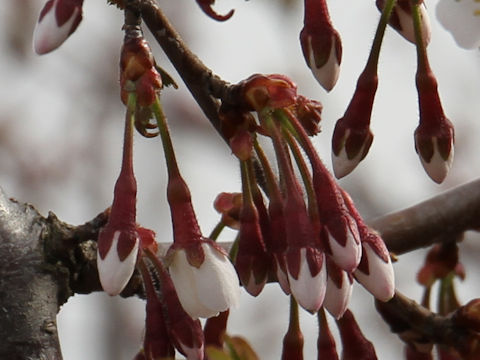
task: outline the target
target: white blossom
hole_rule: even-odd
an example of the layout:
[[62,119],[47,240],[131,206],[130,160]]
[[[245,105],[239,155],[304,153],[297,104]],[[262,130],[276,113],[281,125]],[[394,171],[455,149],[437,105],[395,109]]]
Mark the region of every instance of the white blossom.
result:
[[480,45],[480,3],[474,0],[441,0],[437,3],[436,14],[438,19],[445,29],[450,32],[459,46],[466,49],[478,48]]

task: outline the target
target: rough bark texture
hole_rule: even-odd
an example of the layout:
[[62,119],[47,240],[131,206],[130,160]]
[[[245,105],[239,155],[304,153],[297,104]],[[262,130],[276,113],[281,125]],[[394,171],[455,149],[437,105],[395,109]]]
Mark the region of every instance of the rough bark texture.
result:
[[0,271],[0,359],[22,360],[37,359],[62,359],[56,326],[56,316],[58,309],[58,293],[59,286],[55,274],[46,266],[42,248],[41,235],[45,227],[45,221],[31,206],[18,203],[7,198],[0,189],[0,252],[1,256]]

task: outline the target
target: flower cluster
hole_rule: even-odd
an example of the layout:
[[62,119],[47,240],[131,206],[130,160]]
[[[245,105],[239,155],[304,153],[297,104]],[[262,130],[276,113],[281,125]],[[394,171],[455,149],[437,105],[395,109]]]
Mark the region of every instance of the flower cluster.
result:
[[[380,236],[368,228],[356,210],[350,197],[341,189],[320,159],[309,138],[318,133],[322,106],[317,102],[311,101],[297,94],[296,85],[283,75],[254,75],[239,84],[242,105],[234,108],[226,104],[222,104],[221,115],[223,135],[229,142],[233,152],[239,160],[242,177],[242,201],[233,206],[234,195],[221,194],[216,203],[223,219],[228,214],[239,214],[235,224],[240,230],[234,260],[242,284],[249,293],[255,296],[259,294],[268,279],[275,278],[285,293],[292,294],[300,306],[311,312],[317,312],[323,305],[336,318],[341,318],[348,305],[354,277],[383,302],[389,300],[394,294],[393,271],[389,254]],[[269,139],[275,154],[278,176],[266,154],[264,139]],[[297,168],[302,181],[297,180]]]

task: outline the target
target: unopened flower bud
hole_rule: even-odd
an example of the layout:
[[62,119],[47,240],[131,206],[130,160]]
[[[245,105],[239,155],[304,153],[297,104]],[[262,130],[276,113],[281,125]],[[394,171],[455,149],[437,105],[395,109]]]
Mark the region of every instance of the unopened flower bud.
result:
[[242,161],[250,159],[252,155],[253,147],[253,139],[251,134],[247,131],[243,130],[244,131],[239,131],[230,139],[229,144],[231,148],[232,152],[238,159]]
[[83,0],[49,0],[42,9],[34,31],[33,41],[34,49],[37,54],[42,55],[52,51],[59,47],[77,28],[82,19],[82,10]]
[[[394,8],[389,21],[389,25],[394,28],[397,32],[407,40],[414,44],[416,43],[411,6],[411,2],[408,0],[398,0]],[[423,46],[427,46],[429,44],[431,36],[431,27],[429,17],[424,2],[422,0],[419,6],[421,21],[421,29]],[[385,5],[386,0],[376,0],[377,7],[381,12]]]
[[417,72],[416,81],[418,93],[420,114],[420,121],[419,125],[415,131],[415,148],[421,160],[423,167],[431,179],[438,183],[442,183],[449,171],[453,162],[454,148],[454,129],[452,124],[447,118],[444,113],[437,89],[437,82],[431,70],[427,69],[421,69]]
[[377,74],[373,72],[367,67],[359,77],[355,92],[343,117],[337,121],[332,138],[332,160],[335,177],[340,178],[347,175],[364,159],[368,152],[373,140],[373,135],[370,130],[370,121],[373,105],[378,83],[378,79]]
[[216,198],[214,202],[214,207],[216,211],[222,214],[222,222],[226,225],[234,229],[238,230],[240,227],[240,213],[242,205],[242,193],[229,193],[221,192]]
[[378,299],[382,301],[387,301],[391,299],[395,292],[394,274],[393,269],[388,251],[383,241],[378,234],[371,232],[367,238],[362,238],[362,257],[360,263],[354,273],[355,278],[373,295]]
[[341,40],[339,35],[332,25],[325,0],[305,0],[304,27],[300,34],[300,40],[303,53],[306,63],[311,70],[314,76],[323,88],[328,91],[332,90],[336,83],[339,75],[342,52]]
[[334,318],[338,319],[342,317],[348,306],[353,287],[353,279],[350,274],[342,270],[331,260],[327,256],[327,285],[325,297],[323,305]]

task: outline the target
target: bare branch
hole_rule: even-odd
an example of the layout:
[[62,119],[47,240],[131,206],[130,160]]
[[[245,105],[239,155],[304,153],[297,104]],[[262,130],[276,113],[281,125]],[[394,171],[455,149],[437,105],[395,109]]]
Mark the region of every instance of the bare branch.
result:
[[390,251],[397,254],[401,254],[444,241],[448,241],[467,230],[478,230],[480,226],[480,178],[469,183],[457,187],[416,205],[378,218],[369,222],[369,225],[380,233]]

